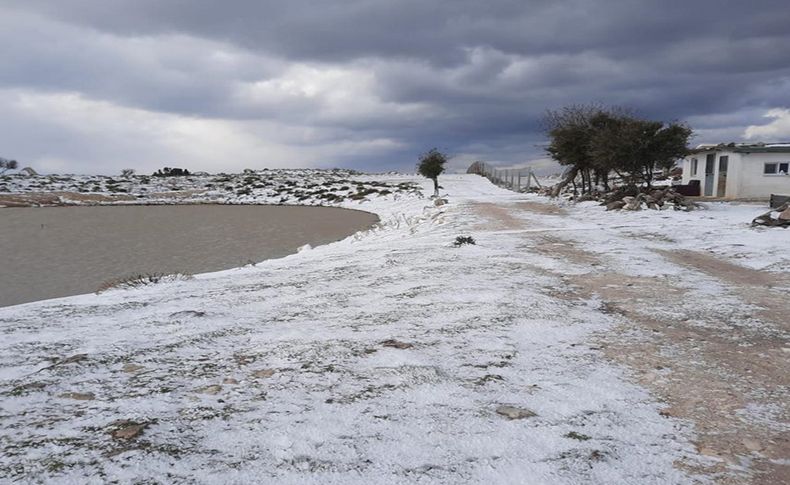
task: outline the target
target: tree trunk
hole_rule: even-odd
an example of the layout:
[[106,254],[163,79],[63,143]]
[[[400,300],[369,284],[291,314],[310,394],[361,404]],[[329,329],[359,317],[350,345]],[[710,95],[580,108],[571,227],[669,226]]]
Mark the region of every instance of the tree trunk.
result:
[[579,170],[577,167],[573,167],[563,179],[557,184],[552,188],[551,195],[553,197],[557,197],[565,186],[566,186],[574,180],[578,174]]
[[647,187],[648,191],[651,187],[653,172],[654,168],[653,165],[649,165],[646,167],[645,174],[645,180]]
[[582,188],[582,195],[586,193],[587,193],[588,180],[589,176],[589,172],[587,169],[583,169],[581,174],[582,176],[581,184]]
[[434,197],[439,197],[439,190],[438,177],[437,177],[433,179],[434,185]]

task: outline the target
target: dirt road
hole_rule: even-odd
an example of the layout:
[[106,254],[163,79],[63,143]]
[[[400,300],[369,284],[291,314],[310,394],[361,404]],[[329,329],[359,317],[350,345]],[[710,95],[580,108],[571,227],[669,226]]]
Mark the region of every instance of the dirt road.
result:
[[[554,297],[569,300],[600,299],[600,311],[613,315],[618,320],[617,332],[599,336],[599,345],[609,358],[628,367],[634,380],[647,388],[666,405],[662,414],[692,422],[696,435],[694,442],[706,465],[676,464],[681,468],[706,475],[723,484],[774,484],[790,482],[790,350],[787,339],[790,322],[790,301],[785,290],[790,283],[786,275],[751,269],[700,251],[658,249],[638,240],[621,242],[639,247],[634,251],[602,251],[585,248],[583,232],[566,231],[571,210],[533,201],[505,204],[478,204],[473,208],[483,222],[476,229],[483,231],[523,232],[523,249],[555,263],[538,265],[543,271],[562,277],[565,286],[547,289]],[[659,260],[657,275],[638,276],[629,270],[634,254]],[[613,225],[617,223],[617,214],[612,214]],[[613,232],[611,238],[625,237]],[[595,230],[607,232],[606,226]]]

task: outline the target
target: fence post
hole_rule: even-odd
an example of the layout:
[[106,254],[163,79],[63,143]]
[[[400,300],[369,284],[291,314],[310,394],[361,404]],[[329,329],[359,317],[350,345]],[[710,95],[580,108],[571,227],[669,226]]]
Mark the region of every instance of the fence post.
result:
[[518,174],[518,180],[517,191],[519,191],[520,193],[521,185],[521,169],[519,169]]

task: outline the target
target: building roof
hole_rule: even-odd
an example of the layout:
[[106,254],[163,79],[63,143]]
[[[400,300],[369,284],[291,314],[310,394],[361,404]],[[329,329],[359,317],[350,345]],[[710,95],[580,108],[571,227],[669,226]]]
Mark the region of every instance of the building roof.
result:
[[691,154],[706,152],[717,151],[726,151],[740,153],[790,153],[790,142],[772,143],[760,143],[736,143],[704,144],[699,145],[695,148],[690,150]]

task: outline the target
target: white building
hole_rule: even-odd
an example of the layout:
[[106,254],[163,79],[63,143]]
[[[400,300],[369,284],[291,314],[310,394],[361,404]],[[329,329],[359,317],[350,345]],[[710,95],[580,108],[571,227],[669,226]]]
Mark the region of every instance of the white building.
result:
[[790,143],[764,144],[731,144],[699,145],[683,162],[683,185],[693,180],[699,180],[701,196],[718,197],[732,199],[768,199],[771,194],[790,195]]

